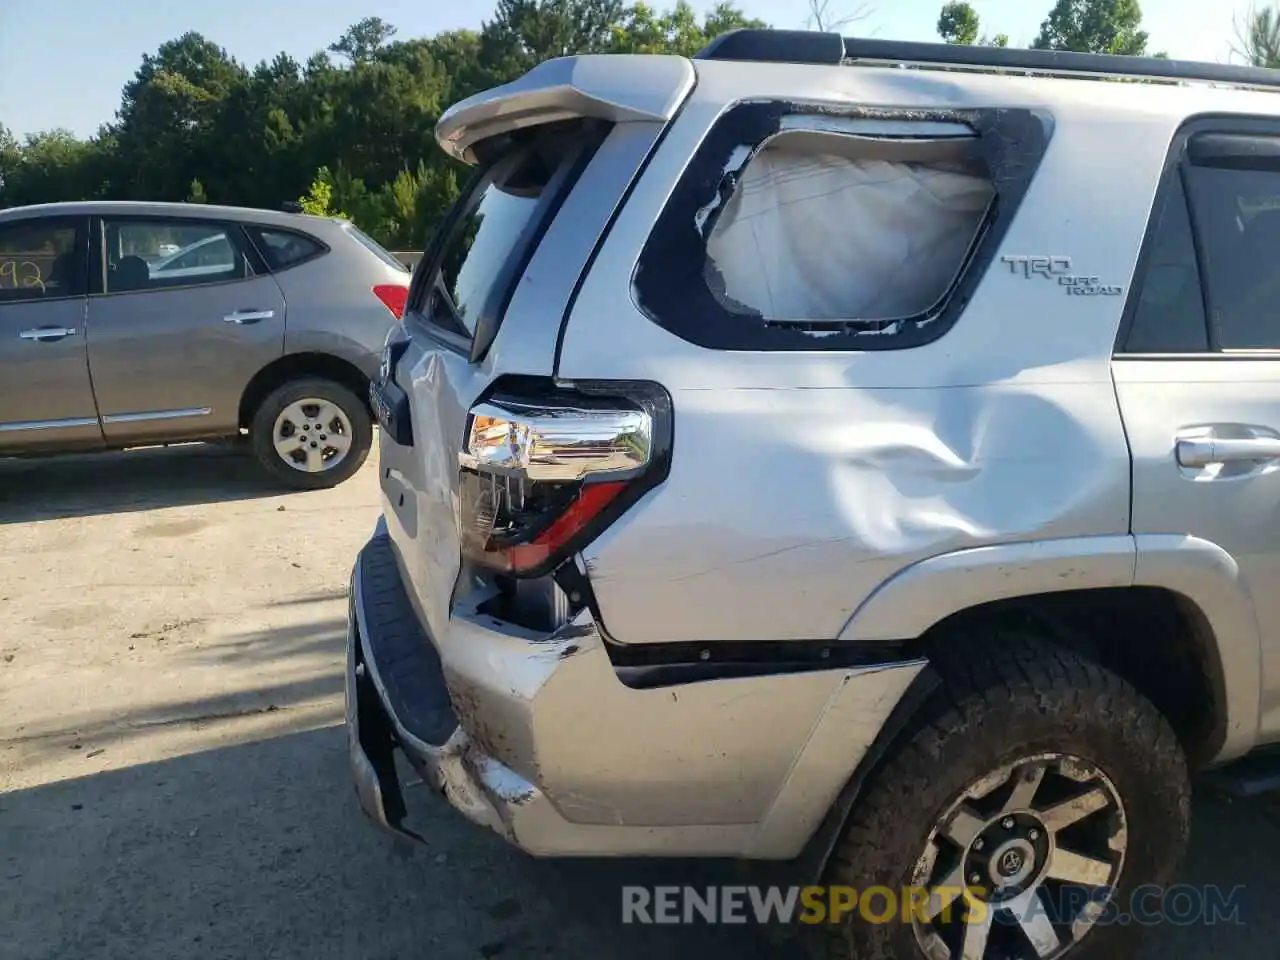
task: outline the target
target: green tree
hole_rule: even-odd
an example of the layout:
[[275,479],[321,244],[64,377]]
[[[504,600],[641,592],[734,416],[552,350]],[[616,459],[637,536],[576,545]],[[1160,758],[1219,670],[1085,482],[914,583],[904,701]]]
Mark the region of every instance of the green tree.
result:
[[377,17],[366,17],[354,24],[336,41],[328,47],[329,51],[344,57],[355,63],[366,62],[374,58],[377,53],[397,32],[397,28]]
[[273,208],[301,197],[305,208],[323,215],[348,217],[385,244],[423,246],[457,195],[467,169],[437,148],[433,129],[448,106],[478,91],[508,81],[550,56],[606,51],[692,54],[726,29],[765,25],[725,1],[700,18],[684,0],[667,10],[615,0],[499,0],[493,18],[478,31],[458,30],[401,41],[391,25],[372,17],[353,24],[336,43],[302,61],[283,54],[248,68],[211,40],[192,31],[148,53],[126,87],[115,120],[86,141],[64,131],[48,131],[22,140],[0,127],[0,206],[84,198],[210,201]]
[[1235,23],[1235,39],[1232,45],[1232,52],[1252,66],[1271,68],[1280,68],[1280,10],[1275,7],[1262,7],[1250,6],[1243,18],[1243,24],[1238,19]]
[[642,2],[627,9],[613,28],[613,33],[608,49],[611,53],[694,55],[717,36],[734,29],[745,28],[762,28],[766,25],[761,21],[748,18],[738,9],[727,3],[720,3],[699,23],[697,14],[686,0],[678,0],[676,7],[664,14]]
[[140,199],[182,199],[192,179],[201,177],[213,183],[219,170],[234,169],[235,157],[227,155],[218,122],[227,98],[248,81],[248,72],[221,48],[194,31],[161,46],[155,56],[145,55],[134,79],[124,88],[123,100],[113,132],[117,140],[122,180],[119,186],[126,197]]
[[949,44],[1008,47],[1008,35],[1001,33],[991,37],[980,35],[980,22],[978,14],[969,2],[948,2],[942,7],[936,29],[940,36]]
[[481,33],[481,56],[501,74],[510,77],[518,75],[545,60],[577,53],[593,53],[609,50],[615,24],[622,18],[624,11],[622,0],[498,0],[494,19],[483,23]]
[[1148,33],[1140,28],[1142,13],[1138,0],[1058,0],[1042,24],[1032,47],[1039,49],[1142,56],[1146,54]]
[[937,24],[937,32],[948,44],[971,45],[977,42],[980,31],[980,22],[978,14],[972,5],[962,0],[955,0],[943,5]]
[[9,205],[4,202],[6,182],[12,177],[22,159],[22,151],[21,146],[11,131],[4,125],[0,123],[0,208]]
[[349,219],[345,214],[335,207],[333,197],[334,192],[332,175],[327,167],[321,167],[314,177],[306,194],[298,199],[304,213],[315,216],[338,217]]

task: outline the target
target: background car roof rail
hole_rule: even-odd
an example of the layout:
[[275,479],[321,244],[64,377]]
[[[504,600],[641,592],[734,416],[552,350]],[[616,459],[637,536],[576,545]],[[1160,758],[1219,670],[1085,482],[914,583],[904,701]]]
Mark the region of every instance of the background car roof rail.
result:
[[1073,77],[1152,79],[1170,82],[1204,82],[1274,90],[1280,88],[1280,70],[1248,66],[1146,57],[889,40],[842,36],[829,32],[790,30],[741,29],[720,35],[694,56],[700,60],[726,60],[833,65],[844,63],[927,66],[986,71],[996,70]]

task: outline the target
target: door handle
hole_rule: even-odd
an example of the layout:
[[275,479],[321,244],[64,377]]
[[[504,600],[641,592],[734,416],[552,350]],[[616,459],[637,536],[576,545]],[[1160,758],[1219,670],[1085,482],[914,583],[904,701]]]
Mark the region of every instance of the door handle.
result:
[[270,319],[274,317],[274,310],[242,310],[233,312],[223,317],[224,322],[243,324],[252,324],[264,320]]
[[54,327],[50,326],[19,331],[18,337],[25,340],[46,341],[58,340],[76,334],[76,328]]
[[1266,437],[1249,437],[1245,438],[1191,439],[1178,440],[1176,447],[1177,462],[1183,467],[1203,467],[1217,463],[1260,461],[1280,459],[1280,438]]

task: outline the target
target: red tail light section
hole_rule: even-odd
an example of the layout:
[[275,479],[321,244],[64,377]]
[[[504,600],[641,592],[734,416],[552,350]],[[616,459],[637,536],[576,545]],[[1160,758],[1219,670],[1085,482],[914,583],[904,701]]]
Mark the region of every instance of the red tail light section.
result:
[[649,489],[665,479],[669,466],[671,428],[669,396],[653,384],[600,385],[579,383],[571,390],[555,389],[534,393],[496,392],[472,408],[460,457],[460,530],[463,555],[476,563],[518,577],[536,577],[551,572],[572,554],[580,550]]
[[392,284],[382,284],[373,286],[372,291],[377,298],[390,310],[397,320],[402,319],[406,305],[409,290],[407,286]]

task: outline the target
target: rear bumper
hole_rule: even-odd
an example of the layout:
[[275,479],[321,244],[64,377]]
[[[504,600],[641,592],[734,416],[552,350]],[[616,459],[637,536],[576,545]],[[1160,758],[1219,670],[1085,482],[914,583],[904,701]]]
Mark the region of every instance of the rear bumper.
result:
[[535,855],[672,855],[788,859],[799,855],[924,662],[707,681],[638,690],[620,683],[598,632],[586,613],[554,634],[535,634],[476,614],[455,613],[447,638],[427,638],[404,590],[390,540],[381,525],[357,559],[352,575],[347,658],[347,731],[353,775],[361,805],[374,821],[403,836],[421,840],[405,801],[393,754],[400,751],[427,784],[467,818]]

